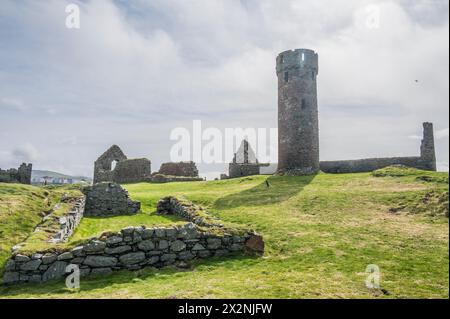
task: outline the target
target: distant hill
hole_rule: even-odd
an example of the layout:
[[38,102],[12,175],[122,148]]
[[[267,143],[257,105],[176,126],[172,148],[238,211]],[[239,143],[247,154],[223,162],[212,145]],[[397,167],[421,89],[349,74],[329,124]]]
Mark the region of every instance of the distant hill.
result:
[[51,179],[58,178],[67,179],[71,179],[75,181],[79,181],[83,180],[88,182],[92,182],[92,178],[83,176],[73,176],[60,173],[51,171],[41,170],[33,170],[32,173],[32,180],[38,180],[46,176],[50,178]]

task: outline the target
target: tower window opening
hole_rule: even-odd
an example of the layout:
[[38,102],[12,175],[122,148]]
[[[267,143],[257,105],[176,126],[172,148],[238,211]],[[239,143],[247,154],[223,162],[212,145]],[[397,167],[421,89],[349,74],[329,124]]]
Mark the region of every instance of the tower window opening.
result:
[[316,79],[315,78],[315,73],[313,70],[311,74],[312,76],[312,80]]
[[288,83],[289,81],[289,74],[290,73],[286,72],[284,74],[284,79],[285,83]]
[[302,53],[301,58],[302,62],[306,61],[305,60],[305,53]]
[[306,109],[307,105],[306,100],[304,99],[302,99],[301,106],[302,109]]
[[280,57],[280,63],[283,64],[284,62],[284,57],[282,54]]

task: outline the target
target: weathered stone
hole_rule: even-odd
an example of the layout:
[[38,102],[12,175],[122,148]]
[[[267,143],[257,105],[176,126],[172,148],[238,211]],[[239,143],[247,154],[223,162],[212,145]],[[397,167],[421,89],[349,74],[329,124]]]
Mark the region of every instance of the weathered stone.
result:
[[125,246],[121,246],[110,248],[106,248],[105,251],[106,254],[114,255],[115,254],[121,254],[132,250],[132,247],[128,245],[123,245]]
[[147,252],[147,256],[158,256],[163,254],[163,252],[155,250],[156,251],[151,251]]
[[158,238],[165,238],[166,236],[166,234],[165,229],[164,229],[159,228],[155,229],[155,236]]
[[232,244],[229,249],[232,251],[240,251],[244,249],[244,245],[242,244]]
[[134,231],[134,227],[130,226],[131,227],[127,227],[121,230],[122,235],[124,236],[128,236],[132,235]]
[[228,250],[222,249],[218,249],[220,250],[216,250],[214,254],[214,256],[219,257],[221,257],[227,255],[229,253]]
[[210,256],[211,256],[211,252],[208,250],[202,250],[197,252],[197,256],[201,258],[206,258]]
[[30,278],[30,276],[26,274],[22,274],[22,272],[19,276],[19,281],[24,282],[28,282]]
[[19,273],[17,272],[5,272],[3,278],[3,283],[6,284],[10,284],[15,283],[19,281]]
[[69,262],[72,264],[82,264],[85,258],[83,257],[77,257],[73,259]]
[[167,263],[171,263],[175,261],[177,256],[175,255],[177,254],[163,254],[160,259],[161,259],[162,262]]
[[197,245],[196,243],[192,249],[193,251],[197,251],[204,250],[205,248],[204,246],[199,243],[197,243]]
[[106,239],[106,244],[109,245],[114,245],[122,242],[123,240],[124,239],[120,236],[111,236]]
[[13,259],[9,259],[6,264],[5,266],[5,270],[8,271],[16,270],[15,269],[15,261]]
[[94,240],[85,246],[84,247],[84,252],[89,253],[98,253],[103,252],[106,246],[106,243],[102,241],[96,240]]
[[50,264],[57,260],[57,255],[55,254],[45,254],[42,258],[43,265],[44,264]]
[[195,163],[191,161],[189,162],[174,162],[164,163],[162,164],[158,173],[162,175],[172,176],[185,177],[198,177],[198,170]]
[[57,261],[52,264],[49,267],[45,272],[42,277],[42,281],[46,282],[47,281],[60,279],[60,278],[64,277],[64,276],[66,272],[67,263],[63,261]]
[[188,251],[183,251],[185,252],[181,252],[178,254],[178,258],[181,260],[190,260],[194,258],[196,256],[192,254],[192,253]]
[[42,261],[38,259],[36,260],[32,260],[22,264],[20,267],[21,270],[26,271],[33,271],[38,270],[38,269],[42,262]]
[[36,253],[32,255],[31,259],[35,259],[34,260],[38,259],[42,259],[43,255],[44,254]]
[[173,228],[168,228],[170,229],[166,229],[166,237],[170,239],[175,238],[177,235],[177,229]]
[[123,255],[119,257],[120,262],[125,265],[129,265],[136,264],[141,262],[146,259],[145,253],[141,252],[133,252],[135,253],[130,253]]
[[15,257],[15,261],[19,263],[26,262],[27,262],[31,259],[29,257],[24,255],[18,254]]
[[147,265],[148,263],[148,265],[152,265],[156,263],[160,260],[160,257],[158,256],[153,256],[149,258],[148,259]]
[[104,267],[106,268],[95,268],[91,270],[90,275],[93,276],[105,276],[111,274],[113,272],[111,268],[110,268]]
[[91,269],[87,267],[88,268],[80,268],[80,277],[85,277],[89,275],[91,271]]
[[138,248],[141,250],[148,251],[155,249],[155,245],[153,241],[151,240],[144,240],[138,244]]
[[44,271],[48,269],[49,265],[40,264],[42,265],[40,267],[39,265],[39,270],[42,271]]
[[171,251],[175,252],[179,252],[185,249],[186,248],[186,244],[182,241],[178,240],[171,243],[170,246]]
[[34,283],[40,283],[42,280],[42,276],[38,274],[34,274],[36,275],[31,275],[29,279],[29,282]]
[[61,254],[57,257],[57,260],[66,260],[73,259],[74,257],[72,253],[70,252],[65,252]]
[[72,254],[76,257],[81,257],[85,255],[85,254],[83,250],[84,247],[83,246],[79,246],[77,247],[76,247],[71,250]]
[[158,248],[161,250],[164,250],[169,248],[169,242],[165,240],[160,240],[158,244]]
[[98,268],[111,267],[115,266],[117,263],[117,258],[113,257],[101,256],[97,256],[89,255],[91,256],[87,256],[83,263],[84,264],[89,266],[92,267]]
[[142,237],[144,240],[149,239],[153,236],[154,232],[154,230],[152,229],[144,229],[142,233]]
[[207,241],[207,248],[210,249],[216,249],[220,248],[222,243],[221,244],[221,239],[217,238],[208,238]]
[[264,252],[264,242],[262,236],[258,235],[252,235],[245,243],[245,250],[248,252],[252,253],[263,254]]

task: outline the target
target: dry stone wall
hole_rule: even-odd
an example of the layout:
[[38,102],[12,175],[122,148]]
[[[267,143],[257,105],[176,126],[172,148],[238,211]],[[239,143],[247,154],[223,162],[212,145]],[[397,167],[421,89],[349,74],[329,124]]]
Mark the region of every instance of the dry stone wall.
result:
[[220,257],[232,254],[243,253],[261,255],[264,251],[264,242],[261,236],[251,230],[241,230],[227,228],[200,207],[186,200],[179,200],[173,197],[167,197],[160,200],[158,204],[158,214],[175,214],[187,220],[192,221],[180,226],[148,228],[144,226],[125,228],[118,232],[108,232],[97,238],[92,239],[77,247],[57,252],[53,250],[41,251],[28,255],[16,253],[7,261],[2,284],[37,283],[64,279],[76,264],[82,277],[90,275],[106,275],[118,270],[136,270],[146,267],[154,267],[158,268],[173,265],[183,268],[188,267],[191,260],[213,257]]
[[81,276],[94,275],[104,275],[121,269],[135,270],[147,267],[162,267],[172,265],[183,267],[189,266],[188,262],[194,259],[200,259],[215,256],[223,256],[237,252],[261,252],[254,248],[260,248],[262,239],[251,231],[241,234],[225,231],[220,234],[202,229],[193,223],[189,223],[179,227],[152,228],[140,227],[128,227],[116,233],[110,233],[67,251],[57,253],[53,252],[44,252],[36,253],[30,256],[19,254],[14,255],[7,263],[3,280],[3,284],[11,284],[31,282],[45,282],[53,280],[63,279],[67,274],[67,266],[75,264],[79,267]]
[[85,216],[94,216],[98,217],[105,216],[130,215],[137,213],[140,209],[140,202],[131,200],[127,191],[118,184],[106,182],[102,182],[88,187],[84,187],[83,192],[86,196],[85,212],[84,213]]

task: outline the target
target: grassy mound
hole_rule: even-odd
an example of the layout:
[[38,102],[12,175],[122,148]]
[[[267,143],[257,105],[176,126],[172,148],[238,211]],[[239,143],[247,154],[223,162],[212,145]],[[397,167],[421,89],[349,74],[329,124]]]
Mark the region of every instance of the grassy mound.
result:
[[[449,298],[448,218],[426,214],[392,214],[387,211],[395,203],[406,199],[421,198],[435,189],[448,191],[448,184],[437,181],[449,176],[443,173],[430,173],[438,179],[431,181],[417,180],[417,173],[395,176],[375,177],[370,173],[355,174],[320,174],[315,176],[281,177],[269,177],[270,187],[265,186],[266,175],[220,181],[158,184],[145,183],[125,185],[133,199],[142,202],[142,212],[134,216],[102,221],[84,220],[76,236],[91,236],[120,224],[153,223],[157,200],[166,196],[184,197],[202,206],[225,223],[233,223],[255,230],[264,237],[267,248],[263,258],[240,257],[231,259],[219,258],[198,262],[190,272],[173,269],[130,271],[119,272],[109,277],[81,280],[81,290],[68,291],[62,283],[0,288],[0,297],[13,298],[249,298]],[[381,271],[381,288],[389,294],[365,288],[366,268],[370,264],[377,264]]]
[[414,168],[398,165],[394,165],[396,166],[391,166],[377,170],[373,171],[372,175],[376,177],[405,177],[408,179],[414,179],[418,181],[448,184],[449,182],[449,178],[448,174],[430,171],[421,170]]

